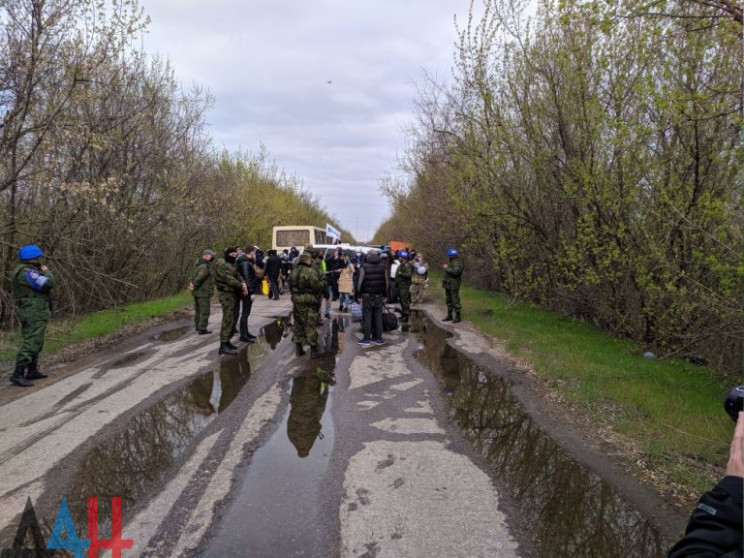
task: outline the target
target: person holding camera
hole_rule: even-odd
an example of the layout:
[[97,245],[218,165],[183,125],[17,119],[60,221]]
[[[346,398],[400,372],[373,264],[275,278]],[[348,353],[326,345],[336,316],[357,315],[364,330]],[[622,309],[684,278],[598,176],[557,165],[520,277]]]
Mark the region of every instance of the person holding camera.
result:
[[744,554],[743,530],[744,470],[744,411],[739,411],[725,476],[712,490],[704,493],[689,520],[684,537],[676,543],[669,553],[668,558],[704,557],[741,558]]
[[54,275],[42,261],[45,255],[39,246],[31,244],[20,248],[18,254],[19,264],[12,273],[12,289],[21,326],[21,344],[16,357],[15,369],[10,379],[12,383],[20,387],[30,387],[34,385],[30,380],[48,378],[38,367],[38,359],[43,348],[46,326],[51,317],[51,291],[55,282]]

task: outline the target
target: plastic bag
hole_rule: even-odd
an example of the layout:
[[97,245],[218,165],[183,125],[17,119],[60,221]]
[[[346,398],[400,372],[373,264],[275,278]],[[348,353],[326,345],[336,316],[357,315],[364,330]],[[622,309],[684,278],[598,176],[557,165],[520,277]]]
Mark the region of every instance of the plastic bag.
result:
[[350,306],[351,318],[352,322],[362,322],[362,305],[356,302],[352,302]]

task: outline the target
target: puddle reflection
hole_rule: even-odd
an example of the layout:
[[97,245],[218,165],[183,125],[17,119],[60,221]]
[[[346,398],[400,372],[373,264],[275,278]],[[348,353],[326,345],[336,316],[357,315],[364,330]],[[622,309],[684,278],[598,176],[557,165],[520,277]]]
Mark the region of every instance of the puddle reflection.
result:
[[191,328],[187,326],[183,326],[181,327],[175,328],[163,331],[157,334],[153,338],[154,340],[162,342],[170,342],[180,338],[184,336]]
[[332,414],[333,399],[331,395],[335,379],[336,356],[343,348],[342,336],[349,324],[348,318],[335,318],[322,326],[319,338],[320,358],[299,357],[300,369],[292,379],[288,412],[285,412],[276,431],[255,453],[239,484],[240,488],[234,496],[234,500],[222,519],[218,532],[200,555],[205,558],[300,556],[321,557],[333,555],[330,548],[336,543],[319,528],[318,507],[322,499],[318,493],[322,477],[326,473],[334,442],[334,428]]
[[[110,507],[110,497],[121,496],[124,509],[129,508],[158,482],[199,433],[233,402],[250,377],[251,367],[265,358],[272,349],[270,342],[261,339],[256,343],[241,348],[237,357],[219,359],[219,368],[199,376],[180,389],[169,394],[145,410],[130,418],[126,428],[92,449],[82,460],[69,490],[64,493],[76,522],[87,517],[87,496],[98,496]],[[264,336],[275,341],[274,348],[281,341],[285,323],[281,321],[271,323],[262,330]],[[102,506],[101,517],[110,517],[110,511]]]
[[521,526],[531,536],[539,556],[572,558],[591,557],[664,556],[667,545],[653,525],[610,485],[574,459],[537,426],[512,394],[509,383],[484,369],[446,344],[447,332],[419,316],[420,322],[418,330],[423,347],[416,355],[421,362],[433,371],[447,399],[451,417],[478,452],[485,456],[496,475],[503,480],[526,523]]

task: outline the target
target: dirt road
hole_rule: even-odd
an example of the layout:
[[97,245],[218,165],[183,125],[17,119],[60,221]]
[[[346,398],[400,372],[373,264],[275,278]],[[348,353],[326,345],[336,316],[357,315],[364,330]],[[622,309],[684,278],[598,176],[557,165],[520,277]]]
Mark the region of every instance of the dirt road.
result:
[[[53,377],[26,391],[5,387],[0,411],[0,523],[3,548],[10,548],[29,497],[47,541],[64,497],[80,536],[91,538],[88,522],[89,497],[99,497],[100,538],[111,538],[111,498],[121,497],[123,512],[122,538],[133,542],[122,556],[231,556],[388,557],[419,556],[662,556],[666,535],[595,474],[566,455],[507,398],[508,386],[465,355],[494,353],[494,346],[463,327],[454,338],[419,313],[411,327],[386,334],[386,345],[365,349],[356,345],[358,324],[351,324],[348,314],[336,314],[321,327],[322,358],[294,357],[289,320],[289,299],[257,301],[249,324],[261,336],[256,343],[242,346],[238,357],[218,357],[216,334],[198,337],[188,323],[172,323],[131,339],[115,351],[93,356],[74,368],[55,370]],[[571,528],[544,517],[551,514],[570,519]],[[217,331],[220,317],[216,309],[209,323]]]

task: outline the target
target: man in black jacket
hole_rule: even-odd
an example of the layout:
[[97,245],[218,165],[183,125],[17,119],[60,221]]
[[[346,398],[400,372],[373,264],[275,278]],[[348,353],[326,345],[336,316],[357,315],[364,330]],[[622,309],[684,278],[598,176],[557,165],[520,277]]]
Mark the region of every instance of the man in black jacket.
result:
[[277,251],[272,249],[268,251],[268,257],[265,262],[264,271],[269,284],[269,291],[268,295],[269,299],[279,300],[280,296],[279,287],[279,277],[281,273],[282,265],[282,259],[278,256]]
[[710,491],[703,495],[689,520],[685,535],[670,551],[668,558],[702,557],[739,558],[744,557],[743,526],[744,477],[744,412],[740,412],[730,450],[730,454],[725,477]]
[[386,295],[388,291],[388,276],[387,271],[378,251],[374,250],[367,253],[364,263],[360,269],[356,293],[356,298],[362,297],[363,311],[363,339],[358,342],[364,348],[371,346],[373,338],[378,346],[385,344],[382,335],[383,330],[382,323],[382,315],[383,307],[387,300]]
[[245,252],[237,258],[236,263],[238,273],[242,279],[248,286],[248,292],[241,297],[241,309],[239,323],[240,342],[253,342],[257,337],[249,332],[248,327],[248,318],[251,312],[253,301],[257,292],[259,292],[259,282],[254,270],[255,258],[255,247],[249,245],[245,247]]

